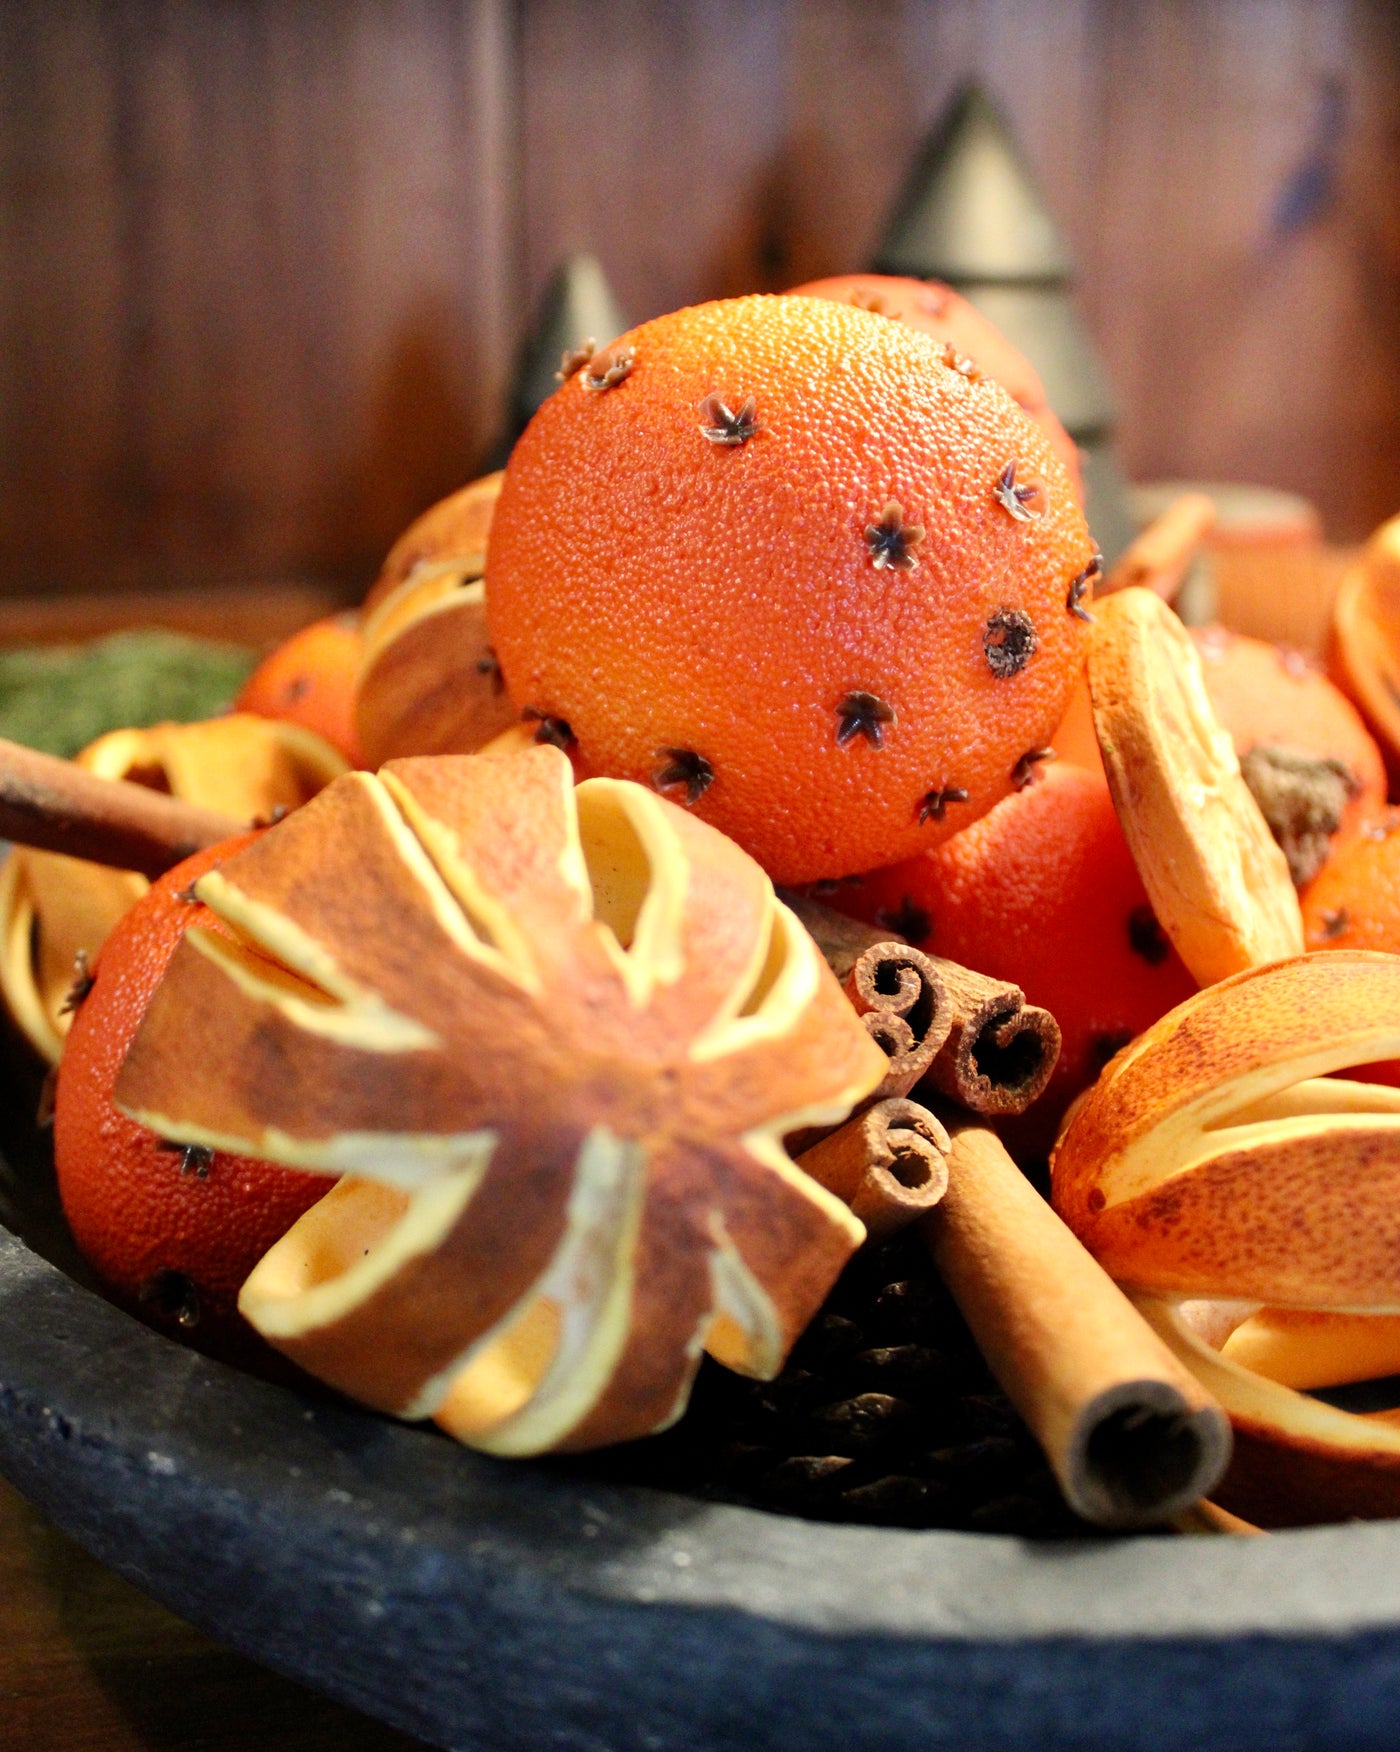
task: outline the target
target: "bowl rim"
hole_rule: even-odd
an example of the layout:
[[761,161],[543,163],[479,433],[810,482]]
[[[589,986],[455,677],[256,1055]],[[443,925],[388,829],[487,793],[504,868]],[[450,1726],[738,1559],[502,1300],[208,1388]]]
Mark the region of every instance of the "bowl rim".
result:
[[[907,1707],[870,1705],[874,1677],[888,1670],[968,1672],[978,1658],[1014,1673],[1070,1660],[1057,1685],[1101,1667],[1100,1700],[1125,1658],[1138,1702],[1155,1669],[1146,1653],[1229,1648],[1352,1647],[1364,1664],[1384,1655],[1388,1720],[1395,1720],[1400,1649],[1400,1520],[1242,1538],[1130,1536],[1045,1543],[992,1534],[887,1529],[816,1522],[577,1477],[558,1464],[500,1461],[459,1448],[438,1433],[242,1374],[157,1334],[67,1276],[0,1226],[0,1471],[91,1552],[180,1614],[251,1657],[442,1745],[532,1745],[495,1721],[491,1740],[459,1739],[483,1701],[463,1644],[435,1668],[422,1638],[455,1625],[508,1691],[538,1683],[589,1724],[611,1708],[621,1724],[660,1719],[654,1684],[693,1638],[786,1695],[806,1659],[821,1673],[840,1650],[842,1695],[867,1694],[866,1714],[843,1731],[848,1746],[928,1746],[932,1729],[965,1731],[925,1689],[915,1735]],[[635,1657],[625,1676],[591,1649],[603,1623]],[[749,1719],[746,1746],[783,1745],[786,1728]],[[704,1722],[708,1681],[698,1682],[684,1719]],[[309,1613],[321,1628],[314,1648],[293,1630]],[[1203,1717],[1180,1744],[1215,1744]],[[670,1747],[663,1731],[615,1743]],[[556,1710],[549,1744],[573,1745]],[[416,1693],[400,1694],[390,1672],[415,1675]],[[1061,1745],[1051,1724],[1041,1723],[1038,1745]]]

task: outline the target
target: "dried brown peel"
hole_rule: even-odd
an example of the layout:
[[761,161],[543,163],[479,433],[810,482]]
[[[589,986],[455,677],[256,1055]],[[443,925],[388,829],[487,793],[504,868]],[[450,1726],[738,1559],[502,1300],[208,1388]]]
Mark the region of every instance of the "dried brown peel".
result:
[[1295,887],[1301,890],[1319,871],[1329,856],[1333,838],[1342,826],[1347,807],[1361,787],[1346,763],[1278,745],[1259,744],[1247,751],[1240,762],[1241,773],[1275,839],[1284,852]]
[[1303,952],[1302,918],[1287,863],[1242,777],[1230,738],[1216,718],[1204,684],[1199,656],[1176,615],[1150,590],[1130,587],[1098,603],[1089,642],[1088,673],[1095,726],[1117,813],[1157,917],[1193,976],[1206,985],[1248,968]]
[[357,734],[370,767],[403,755],[476,752],[518,719],[506,692],[487,636],[484,582],[455,561],[418,572],[382,602],[366,623],[355,705]]
[[573,790],[567,757],[548,746],[504,756],[424,757],[349,776],[198,885],[230,934],[188,932],[135,1040],[116,1093],[125,1111],[165,1134],[353,1177],[313,1209],[262,1262],[244,1287],[243,1310],[272,1343],[345,1391],[400,1416],[432,1415],[464,1440],[502,1454],[599,1445],[661,1428],[682,1410],[702,1348],[752,1375],[772,1375],[864,1232],[848,1210],[789,1161],[780,1139],[805,1126],[834,1123],[880,1082],[886,1066],[814,946],[752,859],[705,824],[639,786],[600,778]]
[[[1204,990],[1157,1023],[1112,1062],[1069,1116],[1051,1160],[1054,1206],[1096,1258],[1130,1293],[1244,1431],[1249,1508],[1264,1502],[1276,1520],[1306,1514],[1311,1492],[1319,1512],[1400,1513],[1400,1426],[1336,1410],[1293,1391],[1386,1375],[1400,1367],[1400,1090],[1341,1079],[1333,1073],[1400,1054],[1400,956],[1326,951],[1249,971]],[[1308,1457],[1293,1486],[1276,1483],[1268,1455],[1274,1450],[1280,1466]],[[1199,1297],[1214,1305],[1203,1310],[1181,1307]],[[1355,1507],[1343,1509],[1351,1477]]]
[[[138,780],[187,801],[248,821],[298,806],[348,767],[343,757],[321,737],[303,727],[250,714],[233,714],[210,721],[116,730],[81,751],[75,763],[103,778]],[[144,876],[30,848],[15,848],[0,871],[0,992],[26,1038],[50,1064],[58,1061],[70,1021],[67,1005],[79,950],[93,959],[111,928],[149,886]]]

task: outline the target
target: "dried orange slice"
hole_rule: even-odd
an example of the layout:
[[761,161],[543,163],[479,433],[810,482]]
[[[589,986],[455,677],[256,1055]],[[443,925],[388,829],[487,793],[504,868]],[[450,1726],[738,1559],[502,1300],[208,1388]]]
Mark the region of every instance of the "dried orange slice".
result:
[[1095,727],[1115,806],[1157,918],[1195,979],[1206,985],[1248,968],[1303,952],[1302,915],[1286,861],[1243,778],[1232,743],[1211,706],[1198,653],[1176,614],[1150,590],[1131,586],[1096,604],[1087,665]]

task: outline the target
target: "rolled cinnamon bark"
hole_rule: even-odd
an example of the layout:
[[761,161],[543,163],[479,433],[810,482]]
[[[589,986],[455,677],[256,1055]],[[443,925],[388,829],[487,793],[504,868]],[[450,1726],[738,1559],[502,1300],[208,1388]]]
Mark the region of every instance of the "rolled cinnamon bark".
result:
[[871,1241],[882,1241],[933,1208],[943,1198],[948,1182],[949,1136],[940,1121],[923,1106],[904,1098],[887,1098],[859,1113],[797,1158],[799,1167],[842,1200],[864,1224]]
[[871,1099],[906,1095],[931,1068],[952,1027],[955,1016],[948,992],[931,958],[887,932],[877,932],[805,896],[784,890],[779,897],[792,909],[817,944],[870,1033],[890,1058],[889,1072]]
[[953,1024],[927,1075],[936,1090],[973,1112],[984,1115],[1015,1115],[1024,1112],[1047,1087],[1061,1049],[1061,1030],[1049,1011],[1026,1003],[1020,987],[975,972],[943,958],[930,957],[948,992],[953,1010]]
[[128,781],[100,778],[69,762],[0,739],[0,836],[17,843],[141,873],[153,879],[194,852],[247,829],[250,824]]
[[[794,910],[863,1015],[872,1035],[892,1057],[890,1072],[878,1095],[907,1094],[924,1078],[941,1094],[982,1115],[1020,1114],[1043,1092],[1053,1071],[1062,1044],[1059,1026],[1048,1010],[1026,1004],[1022,989],[912,948],[896,933],[864,925],[806,896],[783,891],[781,898]],[[910,1032],[911,1045],[896,1031],[901,1023]],[[911,990],[914,976],[923,983],[920,992]],[[878,1003],[878,994],[889,994],[883,1009]]]
[[1019,1171],[994,1133],[948,1108],[939,1113],[950,1135],[949,1188],[939,1207],[923,1222],[935,1263],[997,1378],[1044,1450],[1069,1504],[1081,1517],[1104,1527],[1125,1529],[1161,1526],[1209,1494],[1223,1474],[1231,1453],[1231,1427],[1223,1411],[1170,1351]]

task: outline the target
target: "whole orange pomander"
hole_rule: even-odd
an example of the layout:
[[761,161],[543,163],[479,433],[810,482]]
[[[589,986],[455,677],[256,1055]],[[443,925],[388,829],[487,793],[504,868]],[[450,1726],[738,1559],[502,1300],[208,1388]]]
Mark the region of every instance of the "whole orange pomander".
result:
[[1077,448],[1049,403],[1042,381],[1029,360],[968,299],[941,282],[867,273],[837,276],[804,283],[792,289],[792,294],[829,299],[868,309],[933,337],[951,349],[953,366],[968,375],[978,372],[998,382],[1042,429],[1063,461],[1081,503],[1082,487]]
[[190,884],[257,837],[250,835],[201,851],[158,880],[113,929],[97,956],[90,989],[82,999],[66,1043],[57,1081],[54,1133],[57,1176],[65,1215],[84,1258],[120,1302],[149,1322],[215,1354],[244,1359],[263,1346],[235,1309],[240,1286],[257,1261],[327,1189],[324,1179],[230,1153],[182,1147],[125,1117],[112,1105],[112,1087],[150,998],[189,925],[215,923],[208,909],[190,899]]
[[778,881],[831,878],[893,862],[946,839],[1031,778],[1062,715],[1077,669],[1094,548],[1064,469],[1044,435],[996,384],[954,371],[931,339],[866,310],[814,298],[756,296],[684,309],[637,328],[581,364],[536,415],[512,454],[492,528],[486,587],[489,633],[513,702],[544,738],[572,745],[581,770],[649,783],[739,841]]

